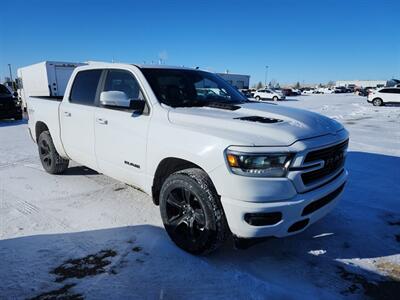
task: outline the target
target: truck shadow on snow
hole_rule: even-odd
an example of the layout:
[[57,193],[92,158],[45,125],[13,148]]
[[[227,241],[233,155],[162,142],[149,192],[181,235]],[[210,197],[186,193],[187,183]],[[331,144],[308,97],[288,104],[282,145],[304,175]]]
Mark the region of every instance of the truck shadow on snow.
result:
[[26,124],[29,122],[25,119],[20,120],[4,119],[0,119],[0,128],[3,127],[16,126]]
[[391,265],[395,270],[381,269],[389,275],[385,277],[357,268],[356,263],[360,259],[384,257],[399,254],[400,217],[399,210],[400,187],[398,183],[400,164],[400,157],[358,152],[349,152],[348,157],[349,180],[342,200],[332,213],[300,234],[282,239],[272,239],[246,250],[235,250],[230,243],[208,257],[194,257],[180,250],[171,242],[162,228],[148,225],[132,226],[70,233],[32,236],[0,240],[0,294],[7,297],[43,299],[82,299],[88,295],[99,299],[146,298],[203,298],[209,296],[238,299],[267,297],[293,299],[300,295],[305,298],[316,298],[369,297],[375,299],[395,299],[400,293],[399,266]]

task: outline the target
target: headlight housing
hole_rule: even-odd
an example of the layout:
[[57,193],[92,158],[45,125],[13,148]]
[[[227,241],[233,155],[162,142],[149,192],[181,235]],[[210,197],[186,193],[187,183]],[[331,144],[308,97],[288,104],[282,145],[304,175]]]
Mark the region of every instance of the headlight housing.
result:
[[228,165],[233,173],[244,176],[261,177],[285,177],[287,173],[290,164],[293,157],[293,153],[243,153],[232,151],[226,150],[226,157]]

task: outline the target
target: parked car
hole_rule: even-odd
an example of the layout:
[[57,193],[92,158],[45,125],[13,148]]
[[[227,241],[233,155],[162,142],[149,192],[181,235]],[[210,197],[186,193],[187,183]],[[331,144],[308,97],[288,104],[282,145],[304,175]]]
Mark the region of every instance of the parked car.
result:
[[286,97],[289,96],[296,96],[300,94],[294,90],[289,88],[284,88],[286,89],[282,89],[283,96],[284,94]]
[[244,96],[248,98],[252,98],[253,96],[250,90],[248,89],[241,89],[240,91]]
[[317,91],[317,93],[324,94],[332,94],[334,93],[334,89],[332,88],[319,88],[315,91]]
[[[96,63],[76,68],[72,74],[63,97],[28,97],[29,129],[33,141],[38,144],[39,156],[43,167],[48,173],[59,174],[66,171],[71,160],[139,188],[151,196],[155,204],[160,206],[161,217],[169,237],[180,247],[193,254],[203,254],[215,250],[232,234],[236,242],[269,236],[282,237],[301,232],[332,210],[339,200],[347,179],[347,172],[344,166],[349,134],[341,124],[327,117],[308,111],[249,100],[224,80],[215,74],[199,70],[177,67],[103,63]],[[212,86],[211,99],[203,90]]]
[[272,100],[276,101],[281,100],[285,100],[286,97],[281,93],[275,91],[271,89],[262,89],[257,91],[256,91],[253,96],[255,99],[260,100]]
[[335,87],[334,89],[334,93],[346,93],[350,91],[345,87],[339,86],[340,87]]
[[315,89],[311,88],[303,88],[301,91],[302,94],[305,95],[313,94],[315,93]]
[[292,89],[292,94],[295,96],[301,95],[301,91],[298,89]]
[[391,103],[400,103],[400,88],[384,88],[374,91],[370,91],[367,98],[367,101],[375,106],[380,106]]
[[0,85],[0,119],[10,119],[21,120],[22,118],[22,112],[20,104],[18,101],[16,97],[17,94],[13,94],[7,87],[1,84]]

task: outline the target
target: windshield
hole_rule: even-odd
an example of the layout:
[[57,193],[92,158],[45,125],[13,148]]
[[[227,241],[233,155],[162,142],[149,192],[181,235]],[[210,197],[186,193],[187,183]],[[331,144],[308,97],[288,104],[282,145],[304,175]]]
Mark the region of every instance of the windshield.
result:
[[220,103],[237,104],[246,102],[247,98],[224,80],[215,74],[202,71],[178,69],[169,69],[143,68],[142,71],[154,92],[160,102],[173,107],[196,106],[204,106],[213,103]]
[[0,95],[5,95],[9,96],[11,93],[5,86],[0,84]]

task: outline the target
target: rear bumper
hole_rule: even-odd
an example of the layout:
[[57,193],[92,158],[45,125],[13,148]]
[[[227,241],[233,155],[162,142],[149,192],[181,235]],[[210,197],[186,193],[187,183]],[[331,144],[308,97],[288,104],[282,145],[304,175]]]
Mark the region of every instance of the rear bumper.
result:
[[[298,194],[291,198],[283,201],[255,202],[248,202],[225,197],[220,197],[231,232],[236,236],[242,238],[256,238],[272,236],[275,237],[282,237],[295,234],[304,230],[309,226],[323,217],[332,210],[340,199],[345,184],[348,176],[346,169],[342,174],[333,181],[319,188],[306,193]],[[250,225],[246,220],[245,216],[249,214],[258,214],[260,213],[281,213],[282,218],[272,225],[258,226]]]

